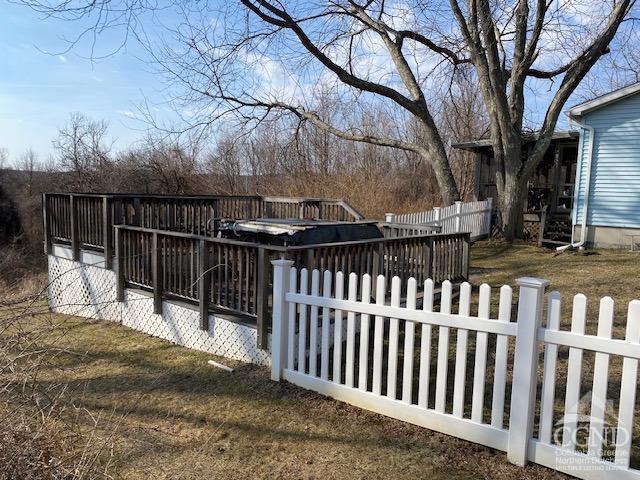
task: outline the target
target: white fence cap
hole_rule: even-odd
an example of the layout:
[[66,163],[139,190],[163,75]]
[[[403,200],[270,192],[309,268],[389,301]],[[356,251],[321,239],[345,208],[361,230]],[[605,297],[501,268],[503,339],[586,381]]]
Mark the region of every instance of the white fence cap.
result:
[[542,288],[546,287],[550,284],[550,280],[534,277],[521,277],[515,280],[518,286],[525,286],[538,288]]

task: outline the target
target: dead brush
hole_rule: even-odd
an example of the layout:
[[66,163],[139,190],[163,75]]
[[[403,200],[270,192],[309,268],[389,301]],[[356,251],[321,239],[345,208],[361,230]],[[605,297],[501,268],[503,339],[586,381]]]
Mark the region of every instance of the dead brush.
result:
[[18,303],[37,298],[42,292],[46,292],[47,275],[45,266],[39,250],[37,254],[27,252],[26,250],[15,245],[8,245],[0,248],[0,306]]
[[75,406],[74,401],[67,396],[67,384],[47,381],[47,371],[62,370],[65,358],[84,354],[64,349],[65,339],[69,333],[65,325],[52,321],[42,294],[34,296],[27,302],[0,305],[0,466],[0,480],[19,479],[56,479],[109,478],[108,469],[112,454],[114,422],[113,413],[106,416],[92,414],[86,409]]

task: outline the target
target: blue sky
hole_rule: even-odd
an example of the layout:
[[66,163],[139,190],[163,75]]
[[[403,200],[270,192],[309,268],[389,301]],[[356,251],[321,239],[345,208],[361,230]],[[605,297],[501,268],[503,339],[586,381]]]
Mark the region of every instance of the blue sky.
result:
[[[74,39],[86,23],[47,19],[26,7],[0,0],[0,104],[0,148],[8,148],[11,160],[16,160],[27,148],[33,148],[44,161],[53,153],[52,141],[72,112],[80,112],[96,120],[109,121],[109,134],[116,150],[124,149],[144,135],[145,123],[135,119],[139,106],[146,101],[159,123],[170,123],[177,118],[165,102],[167,90],[161,76],[143,59],[148,57],[140,46],[131,39],[122,51],[114,52],[123,40],[123,30],[111,31],[98,37],[95,56],[113,53],[101,60],[89,61],[91,42],[85,40],[64,53],[69,46],[65,39]],[[285,80],[291,75],[296,78],[296,72],[289,71],[286,64],[279,65],[264,55],[256,64],[244,70],[240,80],[255,79],[265,91],[267,85],[280,90],[291,90]],[[528,121],[539,122],[555,89],[547,82],[532,82],[537,88],[527,92]],[[145,28],[153,32],[162,23],[174,23],[176,13],[164,9],[152,18],[141,19]],[[213,26],[214,10],[204,8],[205,20]],[[557,128],[567,128],[566,118],[562,114]],[[570,100],[567,107],[577,102]]]
[[[115,142],[114,148],[121,149],[143,136],[144,124],[131,118],[145,98],[153,104],[160,104],[163,98],[162,91],[163,85],[158,76],[152,72],[150,66],[140,59],[144,56],[135,42],[129,42],[125,49],[102,60],[92,62],[85,58],[89,53],[87,42],[63,54],[57,54],[66,49],[67,44],[62,36],[75,39],[78,25],[60,20],[47,19],[27,8],[0,0],[0,52],[0,147],[8,149],[12,161],[28,148],[33,148],[44,161],[53,152],[51,142],[71,112],[81,112],[95,119],[103,119],[109,122],[110,135]],[[121,31],[100,37],[98,44],[99,52],[113,52],[121,39]]]

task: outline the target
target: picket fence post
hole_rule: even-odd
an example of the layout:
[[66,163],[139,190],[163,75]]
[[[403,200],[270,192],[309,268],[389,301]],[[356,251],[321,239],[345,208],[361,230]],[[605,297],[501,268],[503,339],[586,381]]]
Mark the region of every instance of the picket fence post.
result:
[[395,214],[393,213],[385,213],[385,222],[388,223],[393,223],[395,220]]
[[[437,226],[441,226],[440,222],[441,218],[441,208],[439,207],[435,207],[433,208],[434,214],[434,222],[436,225]],[[442,233],[446,233],[444,232],[439,232]]]
[[516,333],[509,427],[509,438],[507,456],[508,460],[517,465],[522,466],[526,465],[528,443],[532,434],[537,378],[538,358],[537,331],[541,322],[545,289],[551,283],[546,279],[523,277],[516,280],[519,290],[519,297],[517,315],[517,329]]
[[271,380],[278,381],[282,379],[282,372],[286,361],[288,313],[288,309],[285,304],[285,296],[290,284],[290,276],[291,268],[294,263],[292,260],[280,259],[270,261],[274,268],[273,287],[272,328],[271,359],[272,366],[271,371]]
[[463,202],[461,201],[456,201],[455,204],[455,233],[460,233],[462,230],[462,208]]

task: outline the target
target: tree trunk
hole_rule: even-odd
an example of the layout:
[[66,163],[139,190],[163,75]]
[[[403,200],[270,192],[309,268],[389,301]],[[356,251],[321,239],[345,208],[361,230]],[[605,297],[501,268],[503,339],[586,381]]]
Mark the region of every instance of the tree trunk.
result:
[[447,158],[446,154],[444,150],[439,154],[423,154],[422,156],[431,166],[434,172],[442,198],[443,206],[448,206],[461,199],[458,188]]
[[523,209],[527,193],[526,182],[523,186],[516,178],[511,177],[507,177],[502,195],[499,198],[499,209],[501,214],[503,235],[506,241],[511,242],[517,238],[521,238],[523,231]]

